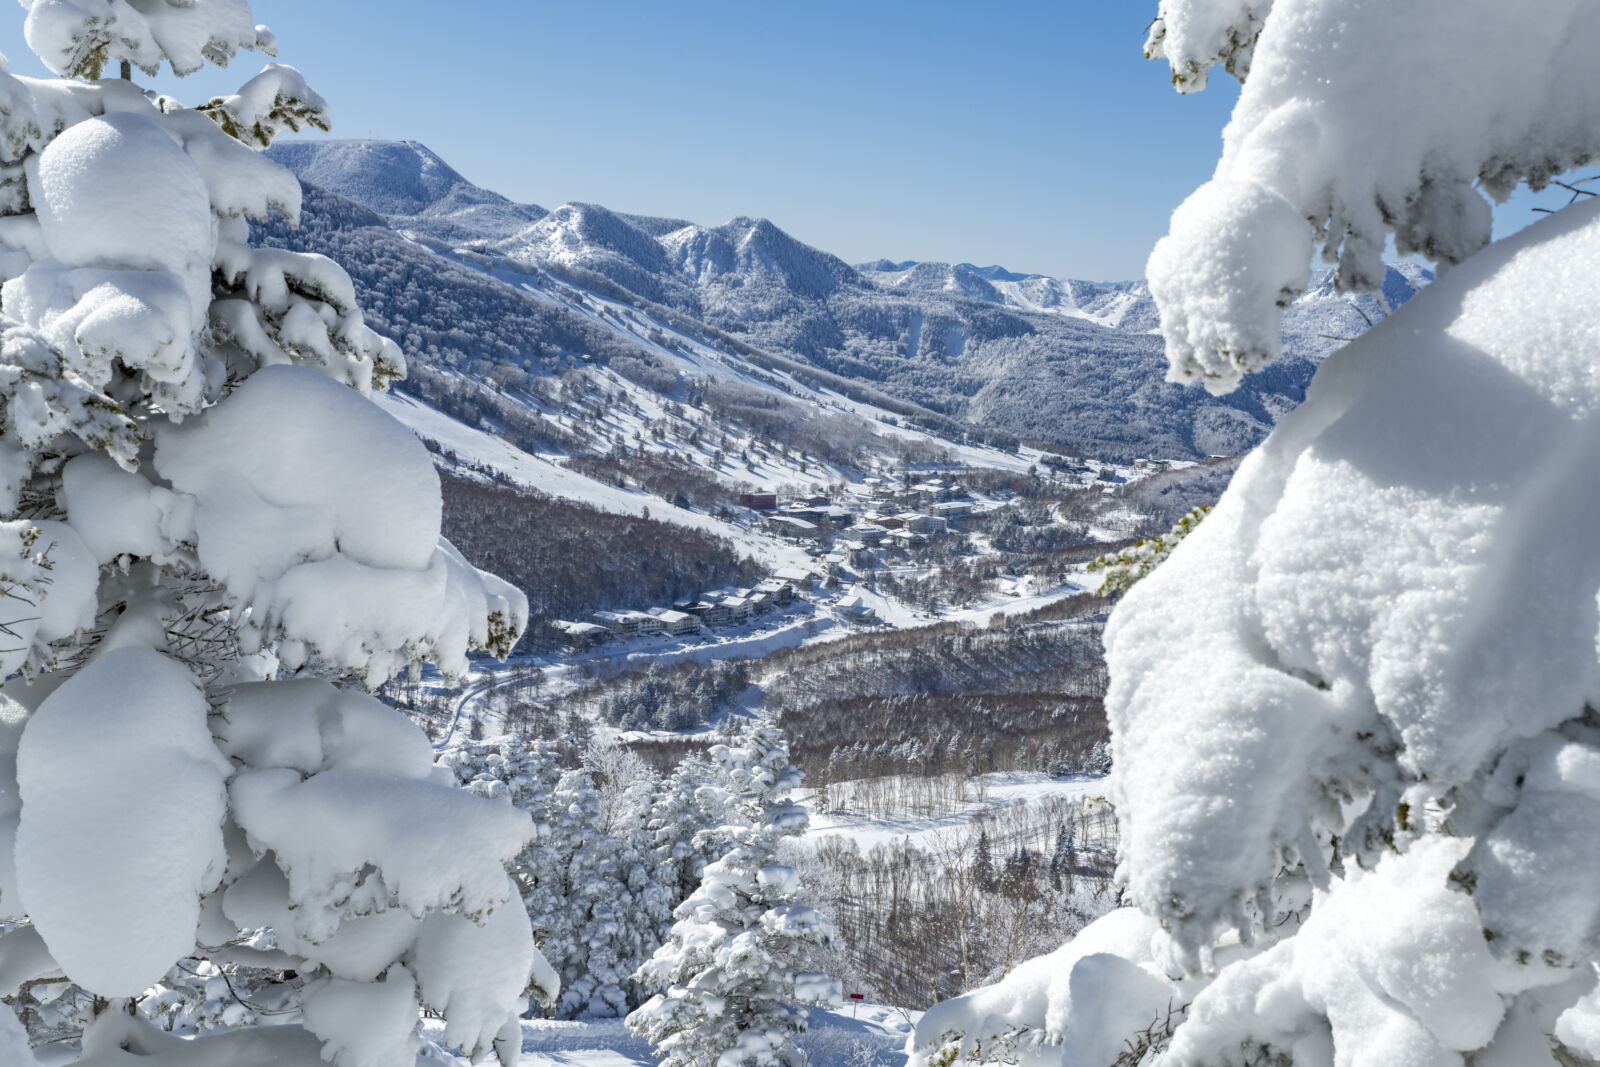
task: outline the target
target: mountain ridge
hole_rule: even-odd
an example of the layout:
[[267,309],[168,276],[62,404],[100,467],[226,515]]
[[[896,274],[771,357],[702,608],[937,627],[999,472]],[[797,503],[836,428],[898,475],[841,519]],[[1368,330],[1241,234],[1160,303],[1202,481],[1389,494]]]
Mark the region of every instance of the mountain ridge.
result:
[[[681,317],[731,350],[740,344],[835,375],[961,422],[1113,457],[1162,454],[1190,458],[1243,451],[1259,441],[1282,414],[1298,404],[1320,358],[1385,315],[1378,300],[1333,293],[1325,272],[1285,316],[1285,358],[1227,398],[1167,384],[1154,306],[1143,281],[1092,282],[1015,272],[1001,266],[882,260],[855,265],[805,244],[767,219],[740,216],[717,225],[612,211],[601,205],[573,201],[551,209],[515,202],[474,185],[417,142],[292,141],[268,150],[306,183],[365,205],[398,237],[516,289],[520,278],[553,275],[580,289],[606,282]],[[1393,267],[1384,292],[1392,308],[1410,297],[1427,272]],[[560,349],[567,342],[541,337],[545,346]]]

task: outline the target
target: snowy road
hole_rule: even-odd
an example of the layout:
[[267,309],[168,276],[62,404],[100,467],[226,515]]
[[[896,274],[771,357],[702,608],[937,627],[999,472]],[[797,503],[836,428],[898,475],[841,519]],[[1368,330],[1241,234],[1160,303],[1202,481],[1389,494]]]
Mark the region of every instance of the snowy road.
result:
[[515,683],[520,680],[515,672],[506,674],[492,673],[487,680],[469,687],[459,695],[455,703],[450,725],[443,738],[434,744],[435,751],[441,751],[449,745],[469,705],[497,688]]

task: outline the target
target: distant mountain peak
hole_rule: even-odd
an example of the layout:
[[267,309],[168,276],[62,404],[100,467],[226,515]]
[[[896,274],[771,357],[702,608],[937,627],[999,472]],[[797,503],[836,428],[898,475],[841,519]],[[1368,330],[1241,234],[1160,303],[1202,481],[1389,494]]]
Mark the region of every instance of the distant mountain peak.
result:
[[452,188],[470,183],[421,142],[353,139],[280,141],[266,151],[270,157],[294,170],[302,179],[362,203],[385,215],[416,215],[446,196]]
[[896,262],[886,259],[880,259],[870,262],[855,264],[857,271],[885,273],[904,271],[916,266],[918,261],[910,260]]
[[279,140],[265,154],[294,171],[301,180],[361,204],[390,218],[408,218],[426,215],[441,221],[436,236],[462,242],[502,236],[506,229],[525,226],[547,214],[537,205],[517,204],[500,195],[474,185],[421,142],[362,139]]
[[980,267],[970,263],[963,262],[957,266],[992,281],[1020,282],[1032,277],[1039,277],[1042,275],[1016,273],[997,265],[992,265]]

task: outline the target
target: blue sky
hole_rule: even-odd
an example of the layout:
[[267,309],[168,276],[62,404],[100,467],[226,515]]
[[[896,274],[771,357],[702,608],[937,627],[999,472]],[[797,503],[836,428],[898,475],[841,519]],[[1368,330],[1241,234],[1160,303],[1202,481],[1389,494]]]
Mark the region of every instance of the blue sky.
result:
[[[333,106],[336,136],[411,139],[426,143],[474,183],[547,207],[573,200],[714,224],[738,215],[766,216],[802,240],[855,262],[878,258],[962,261],[1103,281],[1136,277],[1176,203],[1211,173],[1237,88],[1219,71],[1207,92],[1181,98],[1169,88],[1165,67],[1142,59],[1139,48],[1156,0],[991,0],[985,3],[814,0],[792,4],[714,0],[459,1],[260,0],[254,14],[279,34],[280,60],[300,67]],[[259,68],[260,58],[246,54],[228,70],[154,83],[191,103],[228,90]],[[0,45],[17,73],[44,73],[23,43],[19,11],[0,25]],[[1516,229],[1533,218],[1526,197],[1501,210],[1498,229]]]

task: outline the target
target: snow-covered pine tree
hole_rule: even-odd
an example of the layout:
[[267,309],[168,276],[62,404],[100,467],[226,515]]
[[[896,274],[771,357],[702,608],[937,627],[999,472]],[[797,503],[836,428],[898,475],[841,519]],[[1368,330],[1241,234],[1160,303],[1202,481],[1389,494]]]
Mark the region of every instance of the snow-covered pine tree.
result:
[[804,832],[807,816],[789,795],[801,781],[779,729],[766,723],[749,730],[736,748],[719,744],[710,753],[731,778],[730,824],[714,831],[733,843],[726,855],[706,866],[701,887],[676,909],[677,920],[664,944],[634,977],[642,984],[661,991],[628,1017],[628,1027],[651,1043],[668,1067],[801,1067],[805,1060],[794,1040],[806,1028],[806,1008],[838,1001],[838,984],[824,975],[801,971],[811,950],[832,946],[832,927],[822,915],[800,901],[798,872],[776,861],[780,842]]
[[535,820],[535,838],[510,864],[538,943],[561,979],[562,995],[552,1007],[559,1016],[618,1016],[639,1003],[642,994],[631,976],[665,939],[674,908],[698,886],[706,848],[716,848],[709,811],[720,811],[719,790],[707,784],[718,772],[702,759],[689,759],[664,780],[643,772],[609,740],[596,741],[585,753],[585,763],[605,769],[606,789],[597,788],[587,771],[562,771],[559,753],[544,741],[523,742],[507,737],[453,747],[441,757],[463,785],[483,797],[505,797]]
[[[590,1009],[593,1000],[601,1015],[616,1014],[598,994],[598,987],[612,977],[617,962],[615,942],[620,934],[614,919],[613,906],[624,903],[616,871],[622,842],[601,829],[603,798],[586,771],[573,769],[563,774],[554,792],[549,816],[555,850],[562,860],[549,882],[552,895],[559,898],[549,919],[551,934],[542,942],[561,978],[563,990],[559,1011],[568,1018]],[[592,975],[591,957],[600,974]]]
[[[657,881],[672,891],[674,906],[689,897],[700,884],[706,864],[714,860],[725,849],[726,843],[716,841],[708,831],[724,824],[725,791],[710,785],[718,772],[714,765],[700,757],[688,756],[660,782],[645,824],[658,874]],[[667,937],[672,921],[670,908],[665,922],[659,930],[658,943]]]
[[[192,111],[123,79],[93,80],[110,69],[189,71],[274,42],[243,1],[24,0],[28,41],[62,79],[0,78],[0,556],[6,642],[0,666],[0,958],[0,1041],[8,1065],[29,1063],[12,1014],[68,1049],[82,1019],[81,1062],[173,1067],[220,1063],[387,1067],[413,1058],[420,1009],[441,1012],[450,1045],[509,1064],[518,1056],[517,1008],[539,961],[505,866],[533,832],[525,814],[438,781],[428,740],[408,719],[341,681],[375,684],[426,659],[460,672],[473,646],[505,652],[523,627],[526,601],[511,587],[470,567],[441,536],[439,483],[425,448],[365,395],[404,370],[399,350],[365,326],[347,275],[325,258],[248,247],[248,219],[299,213],[298,181],[231,134],[259,146],[282,128],[326,124],[325,106],[291,67],[271,66],[236,94]],[[218,1010],[174,1011],[161,991],[193,988],[195,974],[218,987]],[[199,1019],[222,1032],[190,1039],[160,1031],[152,1020]]]
[[995,870],[989,837],[986,829],[981,831],[975,848],[974,865],[974,883],[978,888],[987,891],[993,888],[995,881]]
[[609,738],[590,744],[584,763],[601,777],[600,825],[602,836],[599,847],[577,857],[580,876],[575,879],[580,897],[588,903],[580,938],[588,951],[582,972],[563,988],[563,1002],[566,1012],[594,1017],[621,1017],[640,1002],[640,992],[631,975],[658,948],[672,910],[683,899],[671,877],[674,872],[658,865],[647,822],[661,783],[658,775],[639,757]]
[[1278,351],[1280,310],[1304,284],[1317,245],[1350,288],[1380,285],[1385,237],[1453,267],[1410,303],[1322,364],[1304,401],[1242,465],[1213,513],[1118,605],[1105,630],[1114,759],[1109,792],[1121,827],[1119,877],[1128,901],[1057,952],[923,1016],[914,1041],[913,1065],[995,1058],[1024,1067],[1114,1063],[1323,1067],[1544,1067],[1600,1062],[1600,664],[1600,555],[1593,478],[1600,456],[1600,200],[1574,204],[1492,246],[1488,202],[1525,179],[1535,188],[1600,151],[1600,6],[1581,0],[1506,5],[1498,0],[1164,0],[1150,40],[1182,87],[1197,87],[1214,60],[1245,78],[1214,176],[1179,208],[1148,266],[1173,375],[1223,392]]

